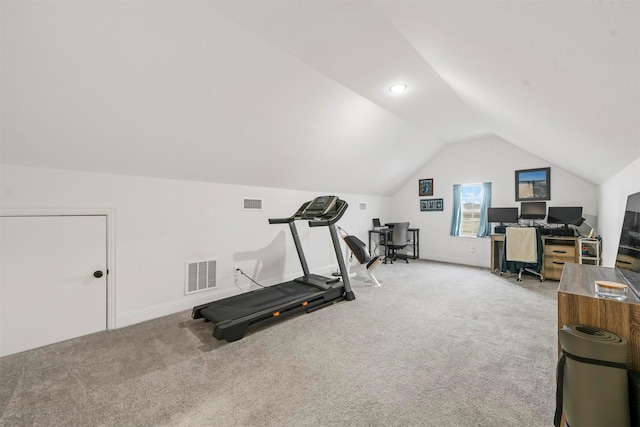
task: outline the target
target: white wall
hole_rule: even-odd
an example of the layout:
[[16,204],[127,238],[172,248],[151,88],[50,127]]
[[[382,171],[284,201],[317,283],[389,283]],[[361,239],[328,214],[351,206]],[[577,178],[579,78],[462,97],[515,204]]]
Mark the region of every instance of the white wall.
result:
[[[115,210],[115,256],[116,322],[119,327],[189,308],[195,304],[237,293],[232,273],[234,265],[240,265],[246,272],[265,284],[276,283],[299,275],[300,268],[287,226],[268,225],[267,218],[289,216],[304,202],[319,194],[279,189],[29,168],[4,165],[1,172],[0,208],[49,209],[91,209],[106,208]],[[338,225],[365,241],[372,217],[379,217],[385,222],[408,220],[421,230],[420,252],[421,258],[488,267],[490,255],[489,239],[454,238],[449,236],[452,185],[456,183],[491,181],[493,185],[493,206],[518,206],[514,193],[514,170],[551,166],[552,198],[548,205],[581,205],[586,215],[599,215],[597,230],[603,237],[604,265],[613,266],[627,196],[640,190],[640,158],[600,187],[600,202],[597,188],[497,137],[489,137],[469,142],[454,144],[444,149],[409,180],[393,198],[337,194],[351,205]],[[311,270],[324,273],[337,268],[326,229],[310,229],[303,223],[298,223]],[[212,258],[218,260],[218,289],[188,297],[184,295],[185,262]],[[445,212],[420,212],[417,181],[421,178],[434,178],[434,198],[444,198]],[[255,212],[241,210],[242,197],[264,198],[264,210]],[[245,290],[250,284],[245,279],[239,283]],[[359,210],[359,203],[367,203],[367,210]]]
[[640,191],[640,157],[616,175],[608,180],[600,186],[600,190],[599,209],[601,213],[599,219],[599,232],[603,237],[603,266],[614,267],[627,199],[629,195]]
[[[12,166],[2,166],[0,208],[41,209],[73,209],[102,208],[115,209],[115,270],[111,272],[116,286],[116,323],[119,327],[189,308],[194,305],[238,293],[233,277],[233,267],[237,265],[262,284],[272,284],[298,277],[302,273],[288,225],[268,225],[268,218],[290,216],[306,201],[323,194],[269,188],[53,170]],[[336,194],[349,203],[349,208],[338,225],[365,241],[372,217],[387,217],[389,198],[342,194]],[[304,221],[297,224],[311,271],[321,274],[334,271],[337,265],[328,230],[324,227],[310,229]],[[184,295],[186,261],[217,259],[217,290],[188,296]],[[264,211],[247,211],[242,209],[242,197],[263,198]],[[246,290],[250,282],[242,277],[238,283]],[[359,208],[360,203],[367,203],[366,211]]]
[[[449,237],[453,184],[492,182],[492,207],[519,207],[520,203],[515,201],[515,170],[551,167],[551,200],[547,202],[547,206],[582,206],[584,214],[596,217],[598,213],[598,191],[597,187],[539,158],[496,136],[489,136],[475,140],[447,145],[409,180],[393,198],[392,221],[409,220],[412,227],[420,227],[420,258],[486,267],[490,267],[490,238]],[[444,198],[444,212],[420,212],[418,190],[418,179],[434,178],[434,198]]]

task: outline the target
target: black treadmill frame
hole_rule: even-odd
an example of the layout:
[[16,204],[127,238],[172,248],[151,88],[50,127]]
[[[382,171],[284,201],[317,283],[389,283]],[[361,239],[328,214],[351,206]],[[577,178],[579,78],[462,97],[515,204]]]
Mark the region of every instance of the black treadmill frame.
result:
[[[240,294],[194,307],[192,311],[192,319],[203,318],[214,325],[213,336],[217,339],[231,342],[243,338],[247,328],[252,325],[282,318],[303,311],[311,312],[346,299],[348,301],[355,299],[350,283],[335,223],[342,217],[348,206],[347,202],[338,199],[332,210],[323,216],[311,218],[304,214],[305,209],[314,201],[304,203],[294,215],[288,218],[269,219],[269,224],[281,224],[288,222],[304,275],[294,280]],[[341,274],[342,282],[336,277],[329,278],[310,273],[295,224],[295,220],[309,220],[309,227],[327,226],[329,229]],[[259,303],[261,299],[266,300],[273,299],[278,300],[272,304],[268,303],[254,311],[250,311],[253,307],[241,306],[252,301]],[[286,290],[295,289],[300,286],[300,294],[286,296]],[[239,308],[235,314],[229,313],[234,305]],[[279,291],[282,295],[278,296]]]

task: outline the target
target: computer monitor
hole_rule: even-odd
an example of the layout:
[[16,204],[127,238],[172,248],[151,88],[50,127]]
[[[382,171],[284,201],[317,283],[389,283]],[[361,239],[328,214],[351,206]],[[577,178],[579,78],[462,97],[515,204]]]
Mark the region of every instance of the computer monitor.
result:
[[582,215],[582,207],[559,207],[551,206],[548,210],[547,223],[552,224],[564,224],[565,226],[572,225],[579,225],[583,222]]
[[492,207],[488,209],[488,222],[493,223],[499,223],[503,224],[508,223],[518,223],[518,207]]
[[540,202],[522,202],[520,212],[521,212],[520,217],[522,219],[529,219],[533,220],[538,219],[544,219],[546,216],[546,204],[545,200]]

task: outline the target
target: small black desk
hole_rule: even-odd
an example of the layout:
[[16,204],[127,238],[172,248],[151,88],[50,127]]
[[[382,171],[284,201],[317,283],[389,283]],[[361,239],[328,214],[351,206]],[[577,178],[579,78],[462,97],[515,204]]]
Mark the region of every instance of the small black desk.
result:
[[[377,241],[379,245],[384,246],[385,250],[384,257],[385,255],[385,261],[388,254],[388,250],[386,242],[390,240],[393,229],[394,228],[390,227],[389,228],[369,230],[368,233],[368,247],[370,256],[373,256],[372,249],[372,235],[378,235]],[[409,242],[407,246],[410,249],[410,253],[407,253],[407,257],[411,259],[415,259],[419,258],[419,228],[409,228],[408,231],[410,234]]]

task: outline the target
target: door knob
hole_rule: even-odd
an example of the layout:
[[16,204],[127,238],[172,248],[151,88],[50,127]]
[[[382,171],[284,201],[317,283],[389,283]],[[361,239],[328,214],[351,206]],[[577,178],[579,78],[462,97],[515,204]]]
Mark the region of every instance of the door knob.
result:
[[93,273],[93,275],[95,278],[99,278],[103,276],[103,272],[98,270]]

